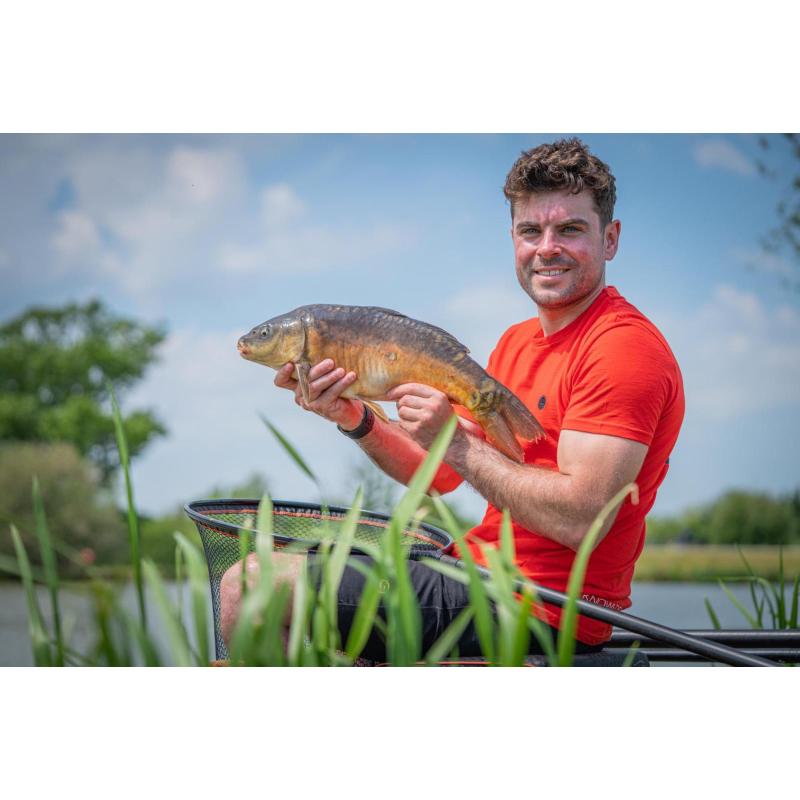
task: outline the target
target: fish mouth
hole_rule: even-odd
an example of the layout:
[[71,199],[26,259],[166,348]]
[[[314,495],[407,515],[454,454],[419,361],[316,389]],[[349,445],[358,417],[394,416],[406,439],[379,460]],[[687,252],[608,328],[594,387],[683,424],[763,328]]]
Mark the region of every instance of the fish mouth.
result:
[[247,344],[244,340],[244,338],[240,338],[237,343],[237,347],[239,354],[243,357],[247,357],[251,355],[251,351]]

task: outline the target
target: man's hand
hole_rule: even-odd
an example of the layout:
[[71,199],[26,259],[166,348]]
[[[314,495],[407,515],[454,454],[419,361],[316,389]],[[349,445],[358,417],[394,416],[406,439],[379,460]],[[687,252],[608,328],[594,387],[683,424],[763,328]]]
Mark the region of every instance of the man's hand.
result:
[[406,383],[392,388],[385,396],[387,400],[396,401],[400,427],[407,432],[416,443],[428,451],[436,436],[443,426],[454,413],[447,395],[427,385],[415,383]]
[[274,380],[275,385],[294,392],[296,403],[303,408],[315,413],[347,430],[355,429],[362,419],[363,411],[361,402],[341,397],[342,393],[356,381],[356,373],[336,367],[333,359],[326,359],[311,367],[308,374],[309,398],[307,403],[303,398],[298,380],[292,377],[294,370],[294,364],[289,362],[278,370]]

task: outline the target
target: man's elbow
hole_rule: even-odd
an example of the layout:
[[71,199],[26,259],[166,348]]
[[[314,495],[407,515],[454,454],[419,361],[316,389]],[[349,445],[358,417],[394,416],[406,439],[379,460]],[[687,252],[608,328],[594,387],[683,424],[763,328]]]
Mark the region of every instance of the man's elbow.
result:
[[[577,552],[587,537],[592,531],[593,526],[597,519],[597,514],[585,516],[583,519],[565,527],[562,534],[562,542],[571,549]],[[613,523],[614,516],[606,520],[597,533],[593,535],[593,541],[591,547],[592,552],[598,546],[610,529]]]

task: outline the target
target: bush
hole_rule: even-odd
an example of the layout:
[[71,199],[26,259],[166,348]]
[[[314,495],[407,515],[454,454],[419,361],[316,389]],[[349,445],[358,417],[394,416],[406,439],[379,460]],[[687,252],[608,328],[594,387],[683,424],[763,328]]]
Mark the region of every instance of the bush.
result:
[[67,443],[5,443],[0,446],[0,517],[4,530],[0,538],[0,553],[15,557],[8,526],[12,522],[18,527],[33,562],[40,563],[31,498],[33,476],[38,476],[50,532],[57,550],[61,550],[59,567],[64,575],[76,575],[81,571],[64,556],[64,550],[83,551],[84,560],[107,564],[128,560],[126,525],[107,492],[100,489],[97,471],[80,456],[74,445]]
[[774,497],[767,494],[733,489],[707,505],[687,510],[678,516],[667,518],[647,518],[647,540],[652,543],[678,542],[704,544],[783,545],[800,544],[800,494]]

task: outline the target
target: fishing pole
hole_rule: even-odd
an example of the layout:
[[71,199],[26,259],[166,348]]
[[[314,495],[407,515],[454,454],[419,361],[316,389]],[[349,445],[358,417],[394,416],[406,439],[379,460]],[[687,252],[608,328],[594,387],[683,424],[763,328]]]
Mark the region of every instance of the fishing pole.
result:
[[[767,659],[741,652],[726,645],[704,639],[633,615],[618,611],[577,598],[576,603],[578,611],[585,616],[661,641],[706,658],[733,666],[764,666],[775,667],[776,663]],[[526,589],[534,591],[540,600],[562,608],[568,603],[568,597],[559,591],[544,587],[524,579],[513,579],[514,590],[521,593]],[[461,569],[466,569],[465,562],[452,556],[442,554],[435,558],[439,561]],[[491,577],[489,570],[476,565],[476,569],[483,578]]]

